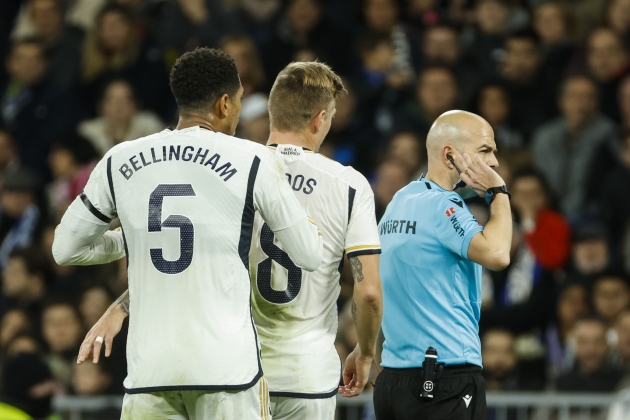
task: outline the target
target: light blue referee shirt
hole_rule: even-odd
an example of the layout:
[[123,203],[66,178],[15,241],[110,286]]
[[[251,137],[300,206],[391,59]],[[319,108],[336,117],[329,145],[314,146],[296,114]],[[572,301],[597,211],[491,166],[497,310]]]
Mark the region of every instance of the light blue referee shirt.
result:
[[468,247],[473,236],[483,230],[459,195],[452,191],[448,191],[424,177],[402,189],[393,198],[379,224],[382,252],[380,262],[380,272],[383,288],[384,308],[382,327],[385,338],[382,356],[382,366],[393,368],[410,368],[421,367],[427,349],[430,345],[438,350],[438,362],[443,362],[447,365],[470,364],[482,366],[480,339],[478,333],[481,303],[481,281],[482,267],[468,259]]

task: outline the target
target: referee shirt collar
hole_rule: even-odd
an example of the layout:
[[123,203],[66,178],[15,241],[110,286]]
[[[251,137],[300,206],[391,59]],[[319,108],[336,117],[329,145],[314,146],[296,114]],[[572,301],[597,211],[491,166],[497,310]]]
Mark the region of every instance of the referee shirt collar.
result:
[[418,180],[419,182],[423,182],[425,184],[426,188],[430,190],[433,189],[437,189],[438,191],[442,191],[446,192],[448,190],[446,190],[442,187],[433,181],[430,180],[425,177],[425,174],[422,174]]

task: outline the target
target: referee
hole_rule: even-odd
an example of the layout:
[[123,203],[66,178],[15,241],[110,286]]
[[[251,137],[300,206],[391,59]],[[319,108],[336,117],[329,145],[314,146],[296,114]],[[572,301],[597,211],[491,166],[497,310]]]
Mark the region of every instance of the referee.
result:
[[[481,348],[478,330],[481,302],[481,266],[500,271],[508,265],[512,231],[509,195],[502,179],[492,168],[498,166],[493,130],[483,118],[464,111],[450,111],[440,116],[434,123],[427,137],[428,174],[399,191],[389,205],[379,225],[382,250],[380,270],[384,296],[382,370],[377,379],[374,394],[374,403],[377,420],[486,419],[485,385],[481,373]],[[460,196],[452,190],[464,183],[489,203],[491,216],[485,228],[479,225]],[[437,361],[429,348],[437,350]]]

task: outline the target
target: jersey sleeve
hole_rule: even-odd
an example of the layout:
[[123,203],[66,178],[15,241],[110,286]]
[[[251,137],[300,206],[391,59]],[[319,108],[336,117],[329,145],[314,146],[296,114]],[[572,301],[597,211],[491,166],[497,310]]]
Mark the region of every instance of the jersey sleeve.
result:
[[64,215],[56,231],[52,249],[54,258],[59,265],[89,265],[107,263],[121,258],[125,255],[124,250],[124,243],[121,231],[115,232],[109,231],[109,223],[116,215],[115,207],[109,191],[109,185],[107,173],[108,157],[106,156],[94,169],[82,194],[73,201]]
[[293,262],[298,266],[308,271],[313,271],[320,265],[323,255],[323,244],[322,237],[314,221],[308,217],[286,181],[284,168],[279,160],[269,151],[265,148],[260,154],[260,161],[254,189],[254,206],[282,244],[285,250]]
[[356,174],[358,179],[357,188],[349,187],[348,196],[348,212],[349,221],[344,246],[348,258],[350,258],[362,255],[377,254],[381,253],[380,241],[376,223],[374,195],[370,186],[366,179],[361,174]]
[[461,198],[455,194],[450,194],[442,198],[437,208],[437,212],[434,216],[434,220],[437,237],[444,246],[454,253],[463,258],[468,259],[468,248],[473,236],[484,229],[477,221]]
[[97,217],[102,220],[108,219],[111,220],[117,217],[117,213],[110,183],[114,181],[111,178],[111,155],[106,155],[95,167],[92,172],[85,187],[82,196],[82,200],[88,209]]

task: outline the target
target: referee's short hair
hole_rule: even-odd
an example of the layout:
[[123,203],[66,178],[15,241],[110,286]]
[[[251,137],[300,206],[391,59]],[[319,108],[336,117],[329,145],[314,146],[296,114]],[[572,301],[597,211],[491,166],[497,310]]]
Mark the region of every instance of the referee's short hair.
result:
[[193,114],[198,112],[211,110],[217,101],[226,93],[232,99],[240,89],[240,81],[237,69],[233,59],[228,55],[220,50],[203,47],[183,54],[175,63],[170,73],[170,85],[181,114]]
[[270,122],[272,129],[284,132],[298,132],[304,129],[315,115],[323,110],[332,111],[335,99],[341,95],[345,90],[339,76],[333,72],[329,66],[320,62],[294,62],[285,67],[278,75],[269,95],[269,106]]

